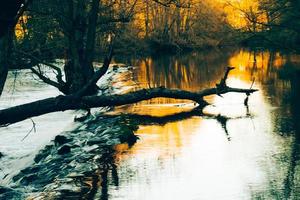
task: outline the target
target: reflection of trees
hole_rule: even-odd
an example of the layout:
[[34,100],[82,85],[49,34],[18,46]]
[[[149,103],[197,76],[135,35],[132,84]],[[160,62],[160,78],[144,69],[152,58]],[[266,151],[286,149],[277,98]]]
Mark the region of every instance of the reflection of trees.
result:
[[298,160],[299,162],[300,152],[300,126],[299,122],[300,116],[300,108],[299,104],[300,94],[300,71],[295,71],[290,78],[291,88],[291,100],[290,102],[292,118],[294,124],[295,132],[295,138],[292,145],[290,158],[288,170],[286,177],[284,181],[284,197],[287,199],[292,197],[294,198],[298,198],[294,196],[293,195],[297,195],[300,191],[294,191],[298,188],[294,186],[295,182],[295,178],[297,173],[296,169],[297,165]]
[[[109,186],[111,183],[115,186],[119,186],[119,178],[117,168],[115,161],[115,150],[111,148],[103,149],[104,154],[103,152],[98,160],[99,169],[91,174],[88,174],[86,179],[91,179],[88,189],[90,189],[81,196],[85,199],[94,199],[99,195],[101,200],[109,200]],[[224,116],[207,114],[203,113],[201,109],[195,108],[191,110],[164,116],[159,117],[157,116],[146,115],[132,114],[121,114],[121,116],[140,125],[150,125],[154,124],[163,126],[168,123],[173,122],[184,120],[195,116],[199,116],[204,117],[208,119],[214,119],[220,123],[226,134],[228,139],[230,138],[226,125],[227,121],[236,119],[245,118],[249,116],[241,117],[231,118]],[[116,117],[116,115],[105,115],[105,117]],[[111,172],[111,176],[109,175]]]
[[149,84],[141,87],[153,86],[165,86],[168,88],[172,88],[187,89],[195,91],[206,86],[210,86],[215,83],[215,81],[220,79],[223,73],[224,68],[226,65],[229,55],[229,53],[212,51],[213,52],[206,52],[191,54],[183,55],[179,57],[177,56],[168,56],[156,57],[155,59],[149,58],[140,60],[132,64],[139,66],[138,70],[137,77],[139,83],[144,83]]
[[[104,152],[99,160],[99,171],[89,176],[92,178],[91,185],[89,192],[84,195],[84,198],[89,199],[94,199],[100,193],[100,200],[106,200],[110,198],[108,193],[110,182],[115,186],[119,186],[119,178],[117,168],[115,161],[115,151],[112,149],[107,149],[105,153]],[[121,114],[121,116],[133,121],[140,125],[151,125],[153,124],[162,126],[168,123],[184,120],[197,116],[202,117],[206,119],[213,119],[219,122],[225,133],[229,142],[231,138],[227,128],[227,122],[231,120],[241,119],[251,117],[251,115],[242,116],[238,117],[231,118],[226,116],[203,113],[199,108],[195,108],[191,110],[163,116],[140,115],[138,114]],[[105,117],[116,117],[116,115],[105,115]],[[108,174],[111,173],[111,176]],[[108,179],[111,177],[111,180]]]
[[[119,178],[117,168],[117,166],[115,162],[115,151],[111,148],[107,148],[105,151],[98,160],[99,165],[99,169],[94,173],[87,176],[92,179],[89,189],[89,191],[83,195],[84,200],[85,199],[95,199],[95,198],[99,192],[100,195],[100,199],[103,200],[108,200],[109,198],[108,190],[109,188],[109,173],[111,173],[112,181],[113,185],[118,186],[119,184]],[[101,190],[99,191],[99,186]]]
[[[280,111],[279,116],[272,116],[276,118],[274,119],[275,130],[279,133],[283,133],[284,137],[289,136],[295,130],[294,140],[291,146],[291,151],[288,157],[289,161],[280,161],[280,163],[288,166],[286,177],[282,180],[283,187],[281,191],[277,184],[273,179],[276,175],[272,174],[272,177],[269,183],[268,191],[264,191],[260,192],[256,191],[252,194],[253,198],[265,198],[270,196],[275,199],[282,199],[299,198],[299,196],[295,197],[299,192],[297,190],[298,186],[295,178],[299,176],[299,171],[296,170],[299,166],[300,144],[300,125],[299,121],[300,117],[300,108],[299,104],[300,94],[300,72],[295,72],[296,65],[292,62],[290,54],[279,54],[278,52],[270,51],[267,52],[255,50],[251,52],[240,52],[234,57],[239,61],[234,64],[241,64],[245,66],[247,72],[258,81],[263,84],[267,94],[270,98],[274,106],[280,107]],[[246,106],[247,113],[249,113],[249,108]],[[279,130],[276,129],[278,126]]]
[[[290,136],[294,137],[290,148],[290,152],[287,158],[288,160],[281,161],[280,160],[281,164],[287,165],[287,171],[285,177],[282,181],[283,186],[282,190],[278,190],[278,184],[277,187],[271,179],[269,185],[269,191],[272,198],[279,199],[299,199],[299,186],[296,180],[297,177],[299,177],[299,170],[297,170],[299,166],[300,150],[300,125],[299,121],[300,117],[300,108],[299,104],[300,94],[300,71],[292,70],[296,68],[291,63],[287,62],[280,70],[271,69],[278,74],[279,79],[275,79],[277,83],[272,85],[268,87],[268,93],[272,95],[273,100],[276,105],[280,105],[282,109],[280,113],[279,119],[275,119],[279,126],[280,131],[277,132],[283,132],[283,137]],[[277,87],[284,82],[288,82],[290,83],[289,87]],[[253,197],[261,197],[269,195],[267,194],[262,194],[258,193],[253,195]]]

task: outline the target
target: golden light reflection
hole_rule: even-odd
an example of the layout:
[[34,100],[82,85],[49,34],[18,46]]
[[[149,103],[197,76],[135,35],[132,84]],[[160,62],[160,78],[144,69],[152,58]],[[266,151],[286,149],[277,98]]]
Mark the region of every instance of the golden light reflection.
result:
[[[207,197],[207,199],[220,199],[224,197],[231,199],[248,199],[261,194],[269,199],[273,199],[274,191],[282,187],[282,181],[287,171],[287,166],[282,164],[282,159],[275,159],[279,155],[287,155],[290,142],[277,133],[277,120],[273,117],[272,106],[279,106],[282,100],[290,86],[277,75],[292,60],[298,60],[297,56],[285,55],[274,52],[254,52],[241,50],[233,53],[228,57],[215,57],[215,62],[208,61],[206,56],[200,56],[185,58],[173,58],[164,62],[148,58],[148,66],[139,61],[138,63],[142,63],[135,71],[134,79],[143,87],[154,86],[165,82],[168,87],[177,87],[192,90],[196,90],[204,86],[214,85],[222,76],[226,65],[231,65],[237,68],[229,75],[228,84],[232,86],[248,88],[255,77],[254,87],[261,90],[250,97],[248,110],[243,103],[245,95],[239,94],[227,94],[222,97],[213,97],[209,100],[215,105],[208,107],[205,111],[216,115],[221,114],[230,119],[222,120],[202,118],[198,116],[190,117],[181,120],[168,122],[161,125],[142,125],[136,132],[141,138],[131,149],[126,145],[118,145],[116,158],[119,162],[119,173],[122,178],[116,193],[133,199],[188,199]],[[173,113],[179,113],[193,108],[193,104],[189,104],[178,102],[171,104],[168,100],[158,99],[154,101],[147,101],[131,106],[117,108],[123,112],[132,112],[140,114],[164,117]],[[269,101],[269,96],[272,100],[272,105]],[[160,106],[157,102],[164,103]],[[270,183],[276,182],[276,186]],[[148,195],[144,198],[144,194]]]
[[[199,124],[199,118],[191,118],[189,119],[180,121],[180,120],[171,121],[167,123],[162,125],[140,126],[136,133],[138,135],[142,137],[143,143],[138,143],[131,149],[130,148],[130,153],[137,153],[144,148],[142,144],[145,142],[152,145],[156,150],[154,151],[159,151],[159,146],[167,146],[175,150],[180,148],[182,145],[182,137],[188,138],[191,130],[195,124]],[[188,104],[184,106],[180,106],[172,104],[165,104],[159,105],[157,104],[153,105],[141,104],[138,106],[134,106],[126,108],[126,112],[135,113],[142,115],[147,115],[164,118],[164,117],[173,115],[177,113],[187,112],[193,109],[192,105]],[[119,145],[115,148],[121,152],[128,150],[128,146],[124,145]],[[121,107],[115,111],[123,111],[123,107]],[[165,152],[163,148],[161,153]]]
[[[217,82],[222,78],[224,72],[225,66],[233,66],[237,68],[231,72],[228,80],[228,84],[233,87],[249,88],[254,79],[255,81],[253,87],[262,90],[261,84],[268,84],[270,81],[278,86],[277,96],[284,93],[284,89],[288,86],[284,82],[280,81],[276,82],[278,75],[277,71],[290,60],[296,60],[297,57],[288,56],[275,52],[266,52],[262,51],[258,52],[239,50],[226,57],[226,54],[221,54],[214,57],[209,53],[203,55],[195,53],[190,57],[175,58],[155,59],[148,58],[134,62],[138,67],[134,69],[133,76],[134,81],[140,85],[135,89],[153,87],[164,85],[169,88],[177,88],[187,90],[196,91],[208,87],[214,87]],[[134,146],[129,152],[137,154],[145,143],[150,143],[157,147],[172,146],[174,149],[182,147],[182,137],[186,137],[193,132],[191,128],[196,124],[201,124],[201,117],[192,117],[192,118],[176,122],[171,122],[161,125],[142,126],[136,133],[143,136],[144,141]],[[116,108],[116,112],[124,112],[161,117],[172,115],[191,110],[195,105],[189,101],[178,100],[163,98],[157,98],[150,100],[141,102],[131,106],[124,106]],[[218,105],[233,105],[228,107],[232,116],[237,116],[245,114],[243,102],[246,95],[236,94],[225,94],[226,98],[214,97],[208,98],[209,102]],[[206,112],[217,114],[221,111],[215,107],[209,107]],[[257,103],[260,102],[259,95],[253,95],[250,100]],[[120,151],[127,150],[127,147],[121,146]],[[226,108],[220,107],[225,110]]]
[[[197,132],[197,128],[201,123],[201,119],[198,117],[193,117],[188,119],[180,121],[172,122],[162,125],[140,126],[136,133],[140,137],[140,141],[135,144],[132,148],[129,148],[128,145],[124,144],[116,146],[117,153],[116,157],[119,162],[125,159],[130,155],[139,154],[142,158],[144,153],[146,157],[149,154],[155,155],[159,158],[164,160],[170,157],[170,153],[175,154],[180,154],[180,151],[183,146],[187,145],[186,142],[189,142],[193,136]],[[126,155],[122,154],[126,151]]]

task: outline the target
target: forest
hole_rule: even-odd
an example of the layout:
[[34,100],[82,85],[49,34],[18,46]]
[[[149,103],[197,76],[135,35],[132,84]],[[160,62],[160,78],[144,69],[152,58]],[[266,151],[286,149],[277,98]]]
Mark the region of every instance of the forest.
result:
[[298,102],[300,94],[300,2],[296,0],[63,0],[2,0],[0,4],[0,139],[0,199],[192,199],[299,199],[299,195],[300,119],[300,108]]

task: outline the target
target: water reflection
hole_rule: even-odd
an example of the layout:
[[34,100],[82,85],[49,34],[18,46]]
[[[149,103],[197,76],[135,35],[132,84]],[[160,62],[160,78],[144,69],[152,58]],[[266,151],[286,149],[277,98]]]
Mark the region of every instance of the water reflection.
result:
[[296,199],[299,198],[299,193],[297,189],[299,189],[300,188],[299,181],[299,166],[296,165],[299,164],[300,156],[300,124],[299,126],[300,112],[299,102],[300,94],[300,71],[296,69],[296,71],[291,74],[290,73],[291,93],[291,103],[290,101],[291,113],[295,131],[295,138],[292,145],[291,150],[290,161],[288,169],[288,172],[284,182],[285,187],[284,194],[286,198],[292,198]]
[[133,80],[138,84],[138,88],[154,87],[163,85],[170,88],[177,88],[196,91],[204,87],[213,86],[220,80],[223,75],[225,67],[229,65],[237,68],[231,72],[228,84],[237,87],[249,87],[254,80],[254,88],[259,88],[260,92],[250,96],[248,103],[244,105],[245,95],[235,94],[227,94],[223,97],[211,97],[207,99],[214,105],[209,107],[204,111],[215,116],[213,118],[200,116],[194,109],[194,105],[190,102],[166,99],[160,98],[116,109],[123,112],[135,113],[132,117],[141,117],[142,121],[140,128],[136,133],[142,138],[132,149],[122,148],[116,156],[118,165],[119,177],[119,186],[110,188],[111,199],[298,199],[300,191],[299,181],[300,131],[299,118],[299,84],[300,56],[278,52],[237,50],[237,51],[194,53],[187,55],[137,59],[129,60],[131,64],[138,67],[134,69]]
[[[114,154],[115,150],[111,149],[107,149],[107,152],[101,155],[101,159],[99,161],[99,168],[98,173],[92,174],[90,176],[91,180],[89,182],[85,182],[92,187],[89,188],[91,188],[89,192],[83,197],[81,198],[88,199],[93,199],[108,200],[109,198],[109,192],[108,194],[109,186],[109,181],[111,177],[111,181],[112,180],[110,184],[115,185],[113,186],[118,187],[119,183],[119,178],[117,169],[117,165],[115,163],[115,158]],[[109,174],[110,172],[111,176]]]

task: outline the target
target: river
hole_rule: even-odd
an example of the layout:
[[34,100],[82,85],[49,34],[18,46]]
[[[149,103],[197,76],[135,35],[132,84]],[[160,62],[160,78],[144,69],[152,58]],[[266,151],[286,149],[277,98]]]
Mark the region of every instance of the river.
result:
[[[252,51],[240,49],[203,52],[194,52],[182,55],[169,55],[139,58],[131,57],[116,57],[114,62],[121,62],[133,66],[130,78],[120,85],[116,79],[114,84],[119,87],[123,86],[130,90],[160,86],[196,91],[215,85],[223,77],[225,66],[234,66],[235,70],[230,73],[227,84],[231,86],[247,88],[251,86],[260,90],[250,96],[248,108],[244,104],[245,94],[226,94],[222,97],[213,96],[206,99],[211,105],[207,106],[204,111],[206,115],[201,116],[191,110],[196,106],[191,102],[160,98],[145,101],[133,105],[117,107],[112,113],[134,113],[150,119],[152,123],[140,124],[136,133],[140,138],[137,143],[130,148],[124,144],[115,146],[116,152],[114,156],[118,181],[111,174],[107,178],[105,189],[98,190],[98,195],[103,199],[122,200],[120,199],[133,200],[147,199],[151,200],[172,199],[204,200],[219,199],[300,199],[300,170],[299,166],[300,150],[300,108],[299,104],[300,92],[300,56],[289,53],[266,51]],[[16,125],[1,130],[1,152],[9,154],[8,158],[2,158],[10,164],[1,164],[3,178],[12,168],[16,171],[29,164],[34,153],[48,142],[68,125],[72,125],[72,117],[74,113],[70,111],[59,115],[52,114],[34,119],[39,126],[39,134],[34,133],[22,140],[32,125],[32,121],[26,120],[27,125]],[[25,95],[17,88],[13,95],[14,103],[26,101],[26,96],[31,96],[33,91],[38,93],[31,100],[56,94],[54,90],[47,86],[25,82],[20,88],[26,87]],[[6,89],[3,100],[6,108],[11,99],[8,95],[10,90]],[[10,74],[9,82],[15,85],[13,74]],[[23,164],[17,164],[16,160],[21,158]],[[2,169],[10,166],[10,170]]]
[[177,88],[195,91],[205,87],[213,86],[222,78],[225,66],[233,66],[237,68],[231,72],[228,81],[228,85],[236,87],[250,87],[254,79],[254,87],[260,91],[250,96],[248,109],[243,105],[245,95],[237,94],[226,94],[223,98],[215,96],[208,99],[212,105],[206,108],[204,112],[224,116],[224,120],[219,120],[192,115],[175,121],[165,122],[163,116],[181,112],[191,109],[194,105],[190,103],[165,99],[158,99],[147,101],[121,109],[126,111],[162,117],[162,124],[141,126],[136,133],[141,136],[141,140],[130,149],[121,148],[118,155],[120,184],[116,186],[111,185],[109,192],[111,199],[226,199],[298,199],[300,194],[299,173],[300,139],[299,112],[300,76],[295,75],[295,71],[300,70],[300,60],[299,56],[277,52],[263,51],[253,52],[245,50],[238,50],[229,52],[224,51],[186,54],[188,55],[140,59],[130,61],[133,66],[140,66],[135,69],[133,79],[141,87],[151,87],[164,85],[169,88]]

